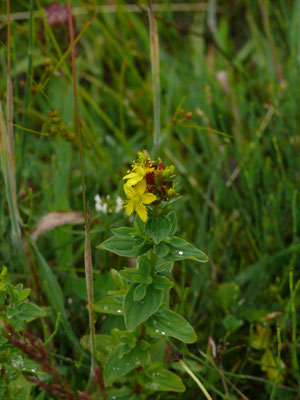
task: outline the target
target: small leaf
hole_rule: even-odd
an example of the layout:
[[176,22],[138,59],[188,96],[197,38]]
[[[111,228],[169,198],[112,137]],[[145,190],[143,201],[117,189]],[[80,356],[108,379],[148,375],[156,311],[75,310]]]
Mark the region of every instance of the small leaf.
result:
[[150,274],[151,266],[150,261],[147,256],[144,255],[138,258],[138,270],[141,275],[145,277],[148,277]]
[[124,268],[124,269],[120,271],[120,275],[126,280],[129,282],[136,283],[142,283],[149,284],[153,281],[152,280],[151,276],[143,276],[137,269],[131,268]]
[[136,232],[137,232],[143,236],[145,232],[145,225],[141,219],[138,215],[137,213],[134,221],[134,225]]
[[134,301],[134,292],[137,285],[135,284],[131,284],[126,295],[124,299],[124,316],[125,322],[127,329],[131,331],[135,329],[138,325],[147,320],[151,315],[157,311],[161,304],[163,299],[164,294],[162,290],[157,290],[151,285],[147,286],[147,291],[145,297],[140,301]]
[[136,283],[142,283],[144,279],[144,277],[140,274],[138,270],[134,268],[124,268],[124,269],[120,271],[120,274],[126,281]]
[[134,291],[133,297],[134,301],[139,301],[143,299],[145,297],[147,289],[147,285],[145,284],[141,284],[137,286],[136,287]]
[[95,303],[93,306],[94,311],[109,314],[118,315],[122,315],[123,313],[122,308],[123,296],[108,296]]
[[169,237],[174,236],[177,230],[177,219],[175,211],[171,211],[167,216],[168,218],[171,222],[171,229],[169,233]]
[[9,310],[8,308],[7,315],[8,319],[14,317],[18,319],[23,321],[32,319],[33,318],[42,317],[46,316],[46,314],[41,308],[34,304],[30,303],[22,303]]
[[167,237],[171,229],[171,222],[166,216],[162,215],[161,216],[153,217],[149,217],[145,227],[145,232],[149,237],[153,239],[156,244],[157,244],[163,240]]
[[151,244],[140,237],[136,238],[128,236],[113,236],[100,244],[100,245],[96,246],[97,248],[104,249],[119,255],[127,257],[135,257],[143,254],[151,248]]
[[237,319],[234,315],[227,315],[226,317],[221,320],[223,321],[221,321],[223,325],[228,332],[232,333],[239,329],[243,324],[244,323],[243,320],[241,320]]
[[171,336],[186,343],[192,343],[196,341],[197,337],[193,328],[182,316],[168,309],[164,309],[160,310],[150,317],[145,323],[147,327],[164,336]]
[[[115,345],[115,343],[113,337],[108,335],[97,334],[95,337],[96,341],[95,342],[95,346],[97,350],[105,353],[109,353],[111,347]],[[90,345],[90,335],[86,335],[82,337],[80,341],[83,347],[86,348],[90,350],[91,346]]]
[[183,392],[185,391],[185,387],[180,377],[174,373],[165,369],[157,369],[152,371],[147,372],[141,371],[137,374],[137,379],[140,385],[150,390],[161,391],[168,391]]
[[136,347],[126,354],[122,354],[120,350],[121,350],[122,344],[120,344],[110,355],[106,366],[104,372],[104,380],[106,384],[108,384],[117,379],[127,374],[131,371],[140,366],[144,365],[148,363],[150,358],[149,352],[141,350],[138,346]]
[[17,300],[17,302],[20,302],[24,300],[30,295],[31,291],[31,289],[27,288],[29,289],[23,289],[19,294]]
[[216,292],[216,296],[220,304],[225,311],[227,311],[230,305],[235,302],[238,298],[240,294],[240,290],[238,285],[234,282],[229,282],[231,283],[224,283],[219,285]]
[[164,259],[160,257],[157,257],[155,268],[155,271],[162,275],[167,275],[172,272],[173,266],[174,266],[174,262],[172,261],[167,261]]
[[112,268],[110,270],[110,274],[115,285],[118,289],[123,289],[125,288],[125,284],[122,278],[122,277],[118,271]]
[[173,261],[186,259],[190,259],[199,262],[207,262],[208,260],[207,255],[183,239],[177,237],[173,237],[168,240],[170,251],[165,258],[166,260]]
[[164,242],[160,242],[160,243],[155,245],[154,248],[154,253],[161,257],[165,257],[168,253],[169,252],[169,248],[167,244]]
[[[278,374],[278,367],[275,359],[270,349],[267,349],[264,353],[261,359],[261,369],[266,372],[269,379],[274,382],[276,381]],[[282,360],[280,361],[281,365],[280,364],[281,371],[284,370],[285,366],[284,362]],[[279,378],[280,383],[283,379],[283,374],[282,371]]]
[[[95,342],[96,352],[96,356],[98,360],[102,363],[106,362],[107,357],[111,351],[115,346],[115,343],[113,337],[108,335],[102,335],[98,334],[100,335],[95,335],[96,343]],[[90,335],[86,335],[81,338],[80,342],[82,346],[86,349],[91,350],[90,339]]]
[[173,282],[171,281],[167,278],[163,276],[159,275],[155,275],[153,278],[153,286],[157,289],[163,289],[170,288],[174,286]]

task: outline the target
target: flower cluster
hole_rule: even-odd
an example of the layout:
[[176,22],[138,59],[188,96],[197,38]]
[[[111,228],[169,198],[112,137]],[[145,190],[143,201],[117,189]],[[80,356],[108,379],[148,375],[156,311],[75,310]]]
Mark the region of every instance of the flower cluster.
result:
[[94,198],[96,211],[101,212],[105,214],[113,212],[118,213],[119,213],[122,207],[122,201],[120,197],[118,196],[115,203],[112,202],[110,197],[109,195],[101,197],[98,193]]
[[177,195],[173,187],[173,183],[175,168],[173,165],[165,167],[160,158],[156,161],[151,160],[149,154],[145,151],[138,153],[138,159],[132,163],[131,168],[123,178],[123,179],[128,181],[124,185],[124,190],[127,197],[127,201],[124,201],[127,215],[130,216],[135,210],[143,222],[146,222],[148,214],[146,206],[152,203],[159,204],[163,201],[167,201]]

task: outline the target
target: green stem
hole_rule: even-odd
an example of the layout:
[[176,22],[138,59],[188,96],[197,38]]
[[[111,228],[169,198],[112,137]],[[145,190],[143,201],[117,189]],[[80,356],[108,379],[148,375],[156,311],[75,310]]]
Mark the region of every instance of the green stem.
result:
[[153,150],[153,157],[156,158],[159,150],[161,136],[160,107],[160,81],[159,58],[159,42],[157,28],[155,19],[152,8],[152,2],[153,1],[149,0],[148,17],[149,15],[150,41],[151,63],[152,72],[153,94],[153,101],[154,123]]
[[273,400],[276,393],[277,387],[280,380],[281,372],[281,338],[280,327],[281,326],[277,325],[277,338],[278,344],[277,363],[277,374],[275,382],[273,386],[270,398],[270,400]]

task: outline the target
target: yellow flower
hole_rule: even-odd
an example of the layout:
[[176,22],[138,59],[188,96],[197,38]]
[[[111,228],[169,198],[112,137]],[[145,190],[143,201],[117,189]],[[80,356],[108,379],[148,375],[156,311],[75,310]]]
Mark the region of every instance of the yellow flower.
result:
[[129,187],[133,186],[142,181],[145,177],[147,173],[155,171],[154,170],[154,168],[145,166],[143,165],[136,165],[134,166],[133,167],[133,172],[129,172],[128,174],[123,177],[123,179],[128,179],[127,184]]
[[146,208],[144,204],[149,204],[156,200],[156,196],[151,193],[145,193],[146,187],[146,182],[147,181],[143,180],[134,187],[129,186],[127,182],[124,186],[124,190],[128,199],[129,199],[126,206],[126,213],[129,217],[133,212],[135,210],[143,222],[146,222],[147,218],[147,212]]

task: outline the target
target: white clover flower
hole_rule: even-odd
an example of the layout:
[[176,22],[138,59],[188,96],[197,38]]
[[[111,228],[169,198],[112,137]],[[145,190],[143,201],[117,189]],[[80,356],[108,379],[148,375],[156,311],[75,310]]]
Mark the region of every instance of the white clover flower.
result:
[[111,202],[111,196],[109,195],[101,197],[98,193],[94,198],[95,202],[95,207],[96,211],[101,212],[105,214],[112,212],[120,213],[122,206],[122,200],[120,196],[117,197],[115,205],[110,204]]

